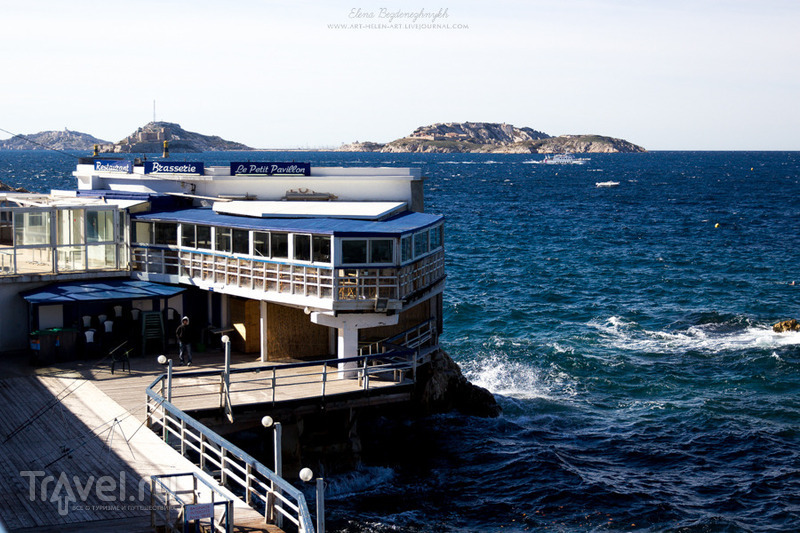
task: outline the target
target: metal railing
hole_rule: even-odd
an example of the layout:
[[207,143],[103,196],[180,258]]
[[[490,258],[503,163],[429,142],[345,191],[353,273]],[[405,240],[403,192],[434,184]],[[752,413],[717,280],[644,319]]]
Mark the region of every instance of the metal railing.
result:
[[392,300],[402,299],[444,278],[444,252],[440,249],[410,264],[400,267],[395,266],[382,268],[337,268],[314,265],[291,264],[254,259],[234,257],[208,252],[192,252],[170,248],[139,245],[131,249],[131,264],[134,271],[157,275],[175,275],[194,279],[201,283],[221,283],[227,286],[259,291],[313,297],[338,301],[369,301],[381,298]]
[[232,486],[237,492],[242,493],[247,504],[263,513],[266,522],[274,523],[284,518],[296,526],[300,533],[314,532],[309,510],[302,492],[242,450],[185,413],[173,403],[189,399],[194,408],[221,408],[232,413],[232,398],[244,398],[253,393],[258,393],[257,402],[276,404],[283,400],[293,400],[304,397],[324,398],[339,394],[365,391],[394,384],[411,384],[416,380],[416,367],[425,361],[436,347],[437,335],[435,320],[430,319],[391,337],[371,344],[376,352],[351,358],[232,369],[226,374],[225,370],[195,371],[172,375],[169,384],[167,374],[160,375],[146,389],[146,425],[178,449],[183,456],[191,459],[205,471],[209,472],[224,486]]
[[181,411],[153,389],[157,384],[164,382],[160,376],[147,389],[147,425],[152,430],[160,429],[163,439],[168,440],[170,435],[174,437],[173,442],[178,441],[181,455],[194,459],[201,469],[212,474],[223,486],[232,486],[244,495],[245,502],[252,507],[263,509],[265,521],[271,524],[279,521],[278,515],[295,525],[299,533],[313,533],[314,529],[309,510],[303,493],[254,458],[207,427]]
[[219,489],[201,478],[195,473],[181,473],[151,476],[151,527],[168,532],[183,533],[190,530],[190,523],[194,523],[205,531],[233,533],[235,522],[233,500],[224,495]]

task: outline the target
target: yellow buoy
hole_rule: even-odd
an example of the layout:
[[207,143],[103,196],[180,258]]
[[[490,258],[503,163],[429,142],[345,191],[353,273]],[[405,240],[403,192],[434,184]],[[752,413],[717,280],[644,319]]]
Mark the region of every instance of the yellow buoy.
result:
[[719,228],[720,226],[719,222],[718,224],[717,222],[715,225],[715,228]]

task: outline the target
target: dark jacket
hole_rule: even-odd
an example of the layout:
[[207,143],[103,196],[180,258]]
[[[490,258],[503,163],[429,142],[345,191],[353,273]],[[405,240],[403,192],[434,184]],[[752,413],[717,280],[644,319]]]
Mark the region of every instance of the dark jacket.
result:
[[189,324],[182,324],[176,329],[176,334],[177,340],[184,344],[191,343],[193,341],[191,328]]

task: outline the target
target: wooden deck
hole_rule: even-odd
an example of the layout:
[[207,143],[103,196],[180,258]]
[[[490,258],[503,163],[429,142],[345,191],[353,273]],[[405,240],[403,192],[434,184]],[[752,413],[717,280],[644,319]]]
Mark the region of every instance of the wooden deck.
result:
[[[11,531],[150,531],[150,475],[195,472],[216,485],[212,479],[145,427],[146,403],[145,388],[167,369],[152,356],[131,358],[130,370],[117,367],[112,375],[109,360],[73,361],[42,368],[27,367],[25,357],[0,359],[0,401],[10,407],[0,421],[0,509],[5,526]],[[204,370],[219,371],[223,368],[224,356],[220,350],[194,354],[193,365],[173,368],[173,404],[186,411],[219,408],[220,376],[181,378],[182,374]],[[232,374],[231,397],[233,406],[272,402],[271,372]],[[322,384],[321,364],[302,371],[308,376],[281,377],[284,386],[275,389],[275,400],[318,398]],[[263,517],[240,500],[235,501],[236,531],[280,531],[264,524]],[[358,379],[340,379],[334,367],[329,367],[325,385],[328,395],[362,390]],[[251,368],[264,366],[255,355],[232,354],[232,368]],[[372,389],[389,387],[398,383],[376,379],[369,382]],[[114,490],[99,490],[97,483],[101,481]],[[140,495],[139,483],[146,485]]]
[[[143,423],[97,388],[94,383],[79,377],[34,376],[0,379],[0,401],[11,407],[0,420],[1,453],[0,458],[0,504],[6,528],[13,531],[150,531],[150,475],[193,472],[212,482],[213,480],[144,427]],[[279,531],[265,525],[261,515],[228,493],[235,500],[236,531]]]

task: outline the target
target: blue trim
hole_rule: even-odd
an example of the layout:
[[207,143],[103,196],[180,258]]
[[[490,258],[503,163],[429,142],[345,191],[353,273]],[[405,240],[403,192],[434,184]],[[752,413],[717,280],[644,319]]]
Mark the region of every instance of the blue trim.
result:
[[185,291],[187,287],[179,287],[144,281],[128,279],[113,280],[101,281],[82,281],[66,283],[57,283],[20,293],[25,300],[32,304],[49,304],[70,303],[86,301],[147,299],[158,298],[168,298]]
[[424,213],[411,212],[407,211],[383,221],[374,221],[334,218],[261,218],[219,214],[209,208],[195,208],[175,211],[146,213],[131,216],[132,221],[148,222],[155,221],[216,226],[263,231],[276,231],[292,233],[331,235],[338,237],[399,237],[429,228],[443,221],[443,216]]

